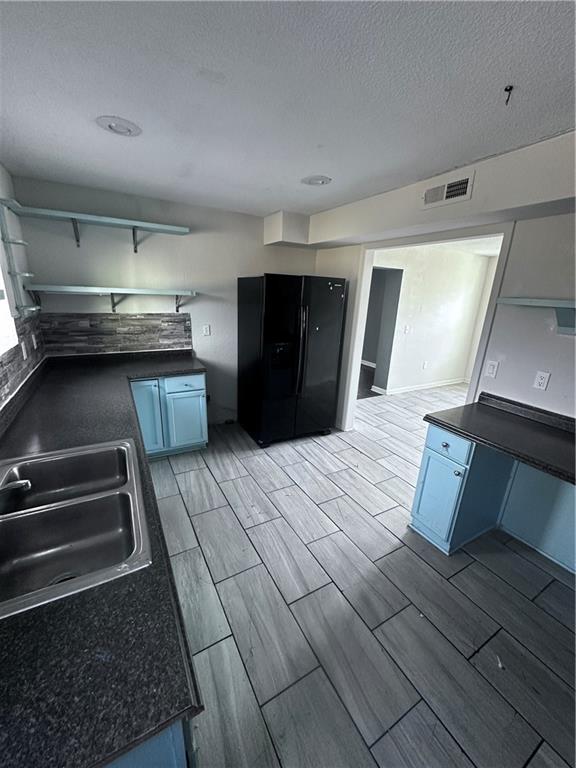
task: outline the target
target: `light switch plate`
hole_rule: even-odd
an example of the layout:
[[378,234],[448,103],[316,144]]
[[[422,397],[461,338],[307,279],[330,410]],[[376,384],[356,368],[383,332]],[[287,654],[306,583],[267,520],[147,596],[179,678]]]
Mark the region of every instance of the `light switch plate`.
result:
[[551,376],[550,372],[541,371],[537,371],[536,375],[534,380],[533,387],[540,390],[546,390]]
[[206,324],[202,326],[202,332],[203,336],[210,336],[211,334],[211,328],[210,324]]
[[496,378],[499,365],[499,361],[488,361],[486,365],[485,372],[485,376],[493,378]]

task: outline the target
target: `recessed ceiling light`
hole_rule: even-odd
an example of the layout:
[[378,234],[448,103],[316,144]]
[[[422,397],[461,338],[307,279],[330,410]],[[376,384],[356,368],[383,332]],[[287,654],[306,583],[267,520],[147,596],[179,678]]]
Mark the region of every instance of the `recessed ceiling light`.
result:
[[329,177],[324,175],[312,175],[301,179],[301,183],[312,186],[324,186],[329,184],[333,180]]
[[105,115],[96,118],[96,122],[99,126],[108,131],[117,135],[127,137],[134,137],[139,135],[143,132],[140,127],[134,123],[121,117]]

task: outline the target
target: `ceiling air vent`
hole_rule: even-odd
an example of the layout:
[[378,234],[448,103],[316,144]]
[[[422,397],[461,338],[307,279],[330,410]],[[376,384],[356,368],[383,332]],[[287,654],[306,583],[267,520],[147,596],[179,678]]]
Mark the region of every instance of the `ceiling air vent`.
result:
[[452,180],[444,184],[427,189],[422,197],[422,207],[425,208],[440,206],[471,199],[474,172],[465,177]]

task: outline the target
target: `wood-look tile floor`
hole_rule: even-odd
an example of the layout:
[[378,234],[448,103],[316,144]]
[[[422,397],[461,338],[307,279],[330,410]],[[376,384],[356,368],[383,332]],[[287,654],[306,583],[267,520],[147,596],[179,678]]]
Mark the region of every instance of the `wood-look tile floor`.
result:
[[359,400],[354,431],[259,448],[237,425],[212,427],[208,450],[153,463],[152,473],[184,622],[206,711],[192,721],[198,768],[529,768],[565,768],[574,764],[574,576],[503,533],[485,537],[448,558],[407,527],[425,435],[424,413],[464,404],[464,385]]

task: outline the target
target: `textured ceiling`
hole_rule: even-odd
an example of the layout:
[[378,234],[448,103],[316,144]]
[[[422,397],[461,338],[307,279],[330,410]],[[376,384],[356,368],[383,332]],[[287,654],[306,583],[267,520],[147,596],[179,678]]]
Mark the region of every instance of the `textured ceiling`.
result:
[[[265,215],[279,209],[310,213],[395,188],[574,128],[574,5],[570,2],[269,2],[265,3],[79,2],[1,2],[0,159],[14,173]],[[143,135],[130,140],[105,133],[93,121],[100,114],[118,114],[141,124]],[[315,172],[331,176],[335,181],[326,188],[305,187],[299,179]],[[511,82],[515,87],[509,107],[504,106],[503,87]]]

